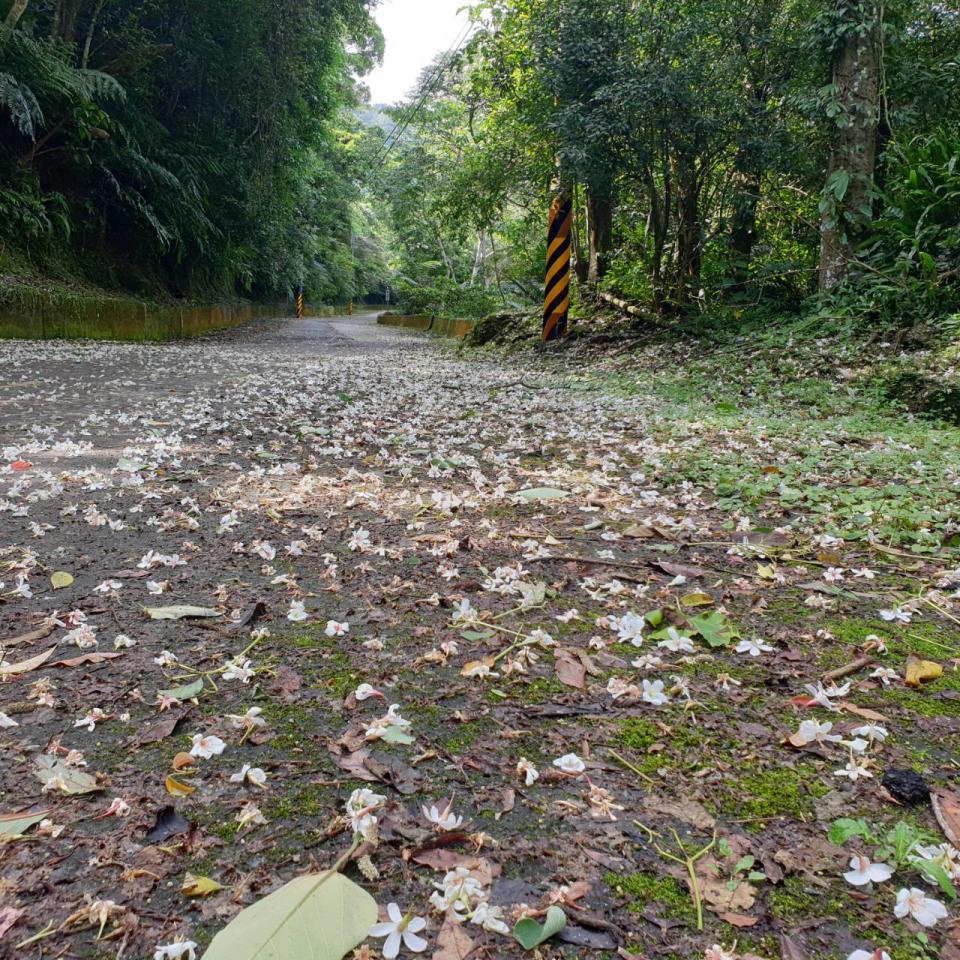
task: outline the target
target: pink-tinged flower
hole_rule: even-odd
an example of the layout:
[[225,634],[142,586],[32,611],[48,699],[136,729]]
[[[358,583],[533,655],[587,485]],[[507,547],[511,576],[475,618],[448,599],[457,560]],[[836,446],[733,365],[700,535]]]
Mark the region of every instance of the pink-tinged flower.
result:
[[732,950],[728,950],[720,945],[716,944],[706,949],[704,956],[704,960],[737,960],[736,953]]
[[205,759],[209,759],[216,755],[220,755],[224,750],[226,745],[224,741],[216,736],[196,734],[192,736],[192,745],[190,753],[193,756]]
[[129,804],[123,798],[115,797],[108,808],[105,812],[92,819],[98,820],[107,818],[111,816],[124,817],[129,815],[131,811]]
[[454,815],[452,811],[452,800],[442,809],[436,804],[428,806],[423,804],[422,809],[425,818],[437,828],[440,832],[448,832],[459,828],[463,822],[463,818],[459,816]]
[[862,886],[872,883],[886,882],[893,876],[893,869],[885,863],[873,863],[864,855],[855,855],[850,862],[850,870],[843,874],[845,880],[855,886]]
[[402,942],[410,952],[421,953],[427,949],[428,941],[416,934],[426,928],[426,919],[409,914],[404,915],[396,903],[390,903],[386,910],[391,921],[374,924],[369,931],[369,936],[386,939],[383,948],[384,960],[392,960],[398,956]]
[[942,903],[932,898],[928,898],[923,891],[917,888],[903,889],[898,892],[894,912],[896,917],[904,918],[910,914],[922,927],[932,927],[940,920],[948,917],[948,911]]
[[325,630],[325,636],[332,637],[344,636],[349,632],[350,628],[349,623],[343,622],[338,622],[330,619],[327,623]]
[[872,952],[861,949],[855,950],[848,955],[847,960],[891,960],[888,953],[878,948]]
[[363,683],[358,686],[354,692],[354,698],[359,702],[372,698],[385,699],[384,694],[367,683]]
[[86,727],[91,733],[95,728],[97,723],[107,720],[110,717],[99,708],[94,708],[87,713],[81,718],[74,721],[74,727]]

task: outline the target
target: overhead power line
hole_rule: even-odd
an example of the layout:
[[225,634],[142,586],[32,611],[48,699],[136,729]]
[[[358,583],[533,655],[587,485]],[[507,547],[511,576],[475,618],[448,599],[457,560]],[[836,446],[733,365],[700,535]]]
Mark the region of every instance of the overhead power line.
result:
[[451,61],[461,51],[477,24],[470,22],[453,43],[437,62],[433,70],[424,82],[419,99],[408,107],[396,122],[384,141],[383,146],[375,158],[374,165],[379,167],[384,163],[407,129],[422,109],[429,97],[438,89],[446,69]]

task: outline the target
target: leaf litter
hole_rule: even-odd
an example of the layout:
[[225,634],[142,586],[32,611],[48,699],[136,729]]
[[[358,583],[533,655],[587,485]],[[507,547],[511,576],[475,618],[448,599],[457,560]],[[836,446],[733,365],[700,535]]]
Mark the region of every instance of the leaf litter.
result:
[[[0,871],[0,950],[31,942],[93,955],[250,955],[256,937],[329,938],[316,957],[423,949],[441,960],[551,950],[565,956],[837,957],[868,949],[919,957],[952,947],[949,923],[960,873],[955,756],[960,723],[960,574],[957,433],[871,411],[824,392],[821,422],[803,417],[790,385],[824,380],[820,354],[795,351],[723,368],[731,392],[778,364],[787,371],[736,414],[708,390],[685,397],[603,355],[515,358],[482,365],[396,333],[375,348],[298,355],[267,325],[197,343],[160,346],[2,343],[0,355],[31,382],[4,421],[0,475],[0,701]],[[630,362],[699,382],[712,360],[663,344]],[[922,773],[934,799],[905,809],[880,784],[887,769]],[[893,879],[852,886],[851,855],[890,867]],[[71,390],[91,398],[81,411],[60,402]],[[518,367],[536,390],[516,388]]]

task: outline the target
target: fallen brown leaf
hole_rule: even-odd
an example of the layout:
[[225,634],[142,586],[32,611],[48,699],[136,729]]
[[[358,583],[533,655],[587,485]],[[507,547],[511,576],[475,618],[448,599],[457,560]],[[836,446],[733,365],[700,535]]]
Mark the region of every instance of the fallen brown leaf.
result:
[[719,913],[718,918],[738,928],[746,928],[754,926],[758,921],[758,917],[734,913]]
[[447,914],[437,937],[437,948],[432,955],[432,960],[465,960],[474,949],[476,944],[465,931],[464,925],[453,920]]
[[581,690],[586,688],[586,667],[573,650],[559,649],[556,652],[555,667],[557,679],[565,685]]
[[960,848],[960,794],[944,789],[935,789],[931,796],[933,809],[937,820],[950,843],[956,848]]
[[88,664],[96,664],[120,657],[124,654],[117,652],[92,652],[75,657],[52,662],[49,666],[54,667],[59,666],[71,668]]

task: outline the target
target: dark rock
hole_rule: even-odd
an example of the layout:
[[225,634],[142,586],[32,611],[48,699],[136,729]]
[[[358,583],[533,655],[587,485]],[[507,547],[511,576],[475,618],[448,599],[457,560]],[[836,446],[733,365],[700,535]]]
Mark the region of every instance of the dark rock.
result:
[[146,835],[146,840],[152,844],[160,843],[172,836],[186,833],[190,828],[190,823],[171,806],[165,806],[157,812],[155,825]]
[[930,791],[929,787],[922,777],[914,771],[910,770],[891,768],[885,772],[881,784],[893,798],[902,803],[913,805],[930,802]]

